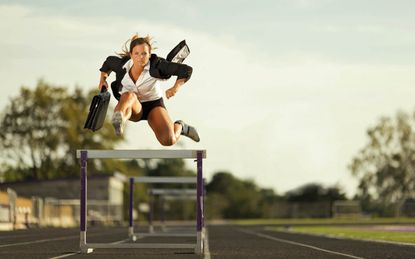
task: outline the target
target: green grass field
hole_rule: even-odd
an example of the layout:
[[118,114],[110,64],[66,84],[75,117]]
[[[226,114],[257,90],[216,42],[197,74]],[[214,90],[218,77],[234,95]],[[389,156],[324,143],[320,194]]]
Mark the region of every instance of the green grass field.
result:
[[243,225],[275,225],[269,229],[276,231],[288,231],[292,232],[331,236],[349,238],[373,240],[391,241],[409,243],[415,243],[415,232],[392,231],[385,229],[379,226],[393,226],[406,225],[415,226],[415,218],[325,218],[319,219],[311,218],[309,219],[260,219],[238,220],[228,221],[232,224]]
[[[339,237],[348,238],[360,239],[377,240],[389,241],[411,243],[415,243],[415,232],[402,232],[381,230],[369,229],[365,228],[348,226],[338,227],[324,226],[320,227],[312,226],[308,226],[306,227],[293,227],[288,230],[291,232],[302,233],[324,235]],[[284,229],[280,227],[276,227],[272,229],[276,231],[280,231]]]
[[316,218],[294,219],[255,219],[233,220],[227,221],[228,223],[240,225],[341,225],[346,224],[344,225],[357,224],[355,225],[364,224],[415,224],[415,218],[365,218]]

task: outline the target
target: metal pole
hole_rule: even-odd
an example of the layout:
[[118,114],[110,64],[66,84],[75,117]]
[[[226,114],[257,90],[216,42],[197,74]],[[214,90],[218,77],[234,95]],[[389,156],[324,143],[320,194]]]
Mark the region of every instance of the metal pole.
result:
[[161,205],[160,209],[161,211],[160,218],[162,231],[165,231],[165,204],[164,197],[162,196],[160,196],[160,201]]
[[134,238],[133,218],[133,212],[134,204],[133,200],[134,184],[134,178],[131,177],[130,180],[129,197],[129,236],[132,238]]
[[[205,203],[206,187],[206,180],[207,179],[203,178],[203,184],[202,199],[202,207],[205,208]],[[205,227],[204,216],[203,214],[202,230]]]
[[153,215],[154,205],[153,207],[154,201],[154,197],[152,193],[150,191],[149,200],[149,212],[148,216],[149,226],[149,233],[153,233],[154,232],[153,223]]
[[202,228],[204,219],[203,218],[203,176],[202,169],[203,151],[197,151],[197,224],[196,228],[197,236],[197,245],[195,251],[198,255],[203,253],[203,243]]
[[80,209],[80,231],[86,231],[86,206],[87,200],[86,202],[87,196],[87,151],[81,151],[81,195],[80,200],[81,198],[80,204],[81,208]]
[[87,218],[87,163],[88,155],[87,151],[82,150],[81,153],[80,161],[81,165],[81,170],[80,174],[81,178],[80,209],[80,249],[82,253],[89,253],[93,251],[93,249],[88,247],[86,242]]

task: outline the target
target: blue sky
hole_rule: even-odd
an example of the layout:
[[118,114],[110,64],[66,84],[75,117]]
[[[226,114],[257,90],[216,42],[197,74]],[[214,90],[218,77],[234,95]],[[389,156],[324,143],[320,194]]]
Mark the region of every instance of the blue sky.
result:
[[[106,57],[121,49],[122,45],[133,33],[154,35],[158,49],[154,52],[164,57],[179,40],[186,39],[192,52],[186,62],[194,68],[193,77],[177,95],[166,103],[173,119],[182,119],[197,126],[202,136],[201,144],[182,139],[181,144],[187,148],[207,148],[209,155],[206,166],[208,176],[219,170],[228,170],[240,177],[254,179],[260,186],[273,188],[280,193],[309,182],[320,182],[326,184],[340,184],[350,195],[354,193],[355,182],[346,168],[352,158],[366,142],[365,131],[383,115],[392,116],[399,110],[412,112],[414,107],[415,37],[413,33],[415,1],[336,1],[332,0],[228,1],[122,1],[122,5],[117,1],[0,1],[0,55],[2,59],[0,66],[3,96],[0,100],[0,107],[4,107],[10,97],[16,95],[21,85],[33,87],[41,76],[49,82],[72,88],[76,85],[93,89],[98,83],[98,69]],[[126,148],[160,148],[149,127],[144,123],[128,124]],[[165,88],[173,84],[171,80],[164,84]]]

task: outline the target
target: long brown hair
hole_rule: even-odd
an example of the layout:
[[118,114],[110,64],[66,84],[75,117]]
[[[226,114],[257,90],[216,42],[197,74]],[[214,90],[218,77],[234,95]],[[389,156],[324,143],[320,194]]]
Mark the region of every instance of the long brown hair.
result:
[[[123,58],[130,57],[130,54],[133,49],[135,46],[143,44],[147,44],[149,48],[150,52],[154,49],[151,42],[153,38],[148,35],[145,37],[141,37],[137,34],[134,34],[132,37],[125,42],[123,48],[122,47],[122,52],[118,53],[117,54]],[[128,45],[129,43],[129,47],[128,49]]]

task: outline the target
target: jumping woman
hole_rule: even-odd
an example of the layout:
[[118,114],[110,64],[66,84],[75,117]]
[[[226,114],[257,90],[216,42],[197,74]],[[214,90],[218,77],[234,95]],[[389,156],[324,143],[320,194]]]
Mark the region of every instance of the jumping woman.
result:
[[168,146],[174,145],[179,139],[181,134],[186,136],[197,142],[201,141],[195,128],[180,120],[173,123],[167,111],[163,101],[163,93],[159,84],[161,80],[166,80],[172,76],[177,76],[177,80],[173,86],[166,90],[165,94],[168,99],[174,96],[182,86],[186,82],[190,79],[192,72],[192,68],[184,64],[171,62],[152,53],[152,47],[149,36],[145,37],[141,37],[134,35],[130,40],[129,48],[127,50],[127,42],[124,51],[117,56],[108,56],[100,69],[100,88],[104,87],[109,88],[106,79],[113,70],[116,74],[116,79],[111,85],[113,94],[118,101],[113,113],[112,122],[116,134],[120,136],[123,134],[125,124],[127,120],[135,122],[146,120],[152,129],[161,145]]

